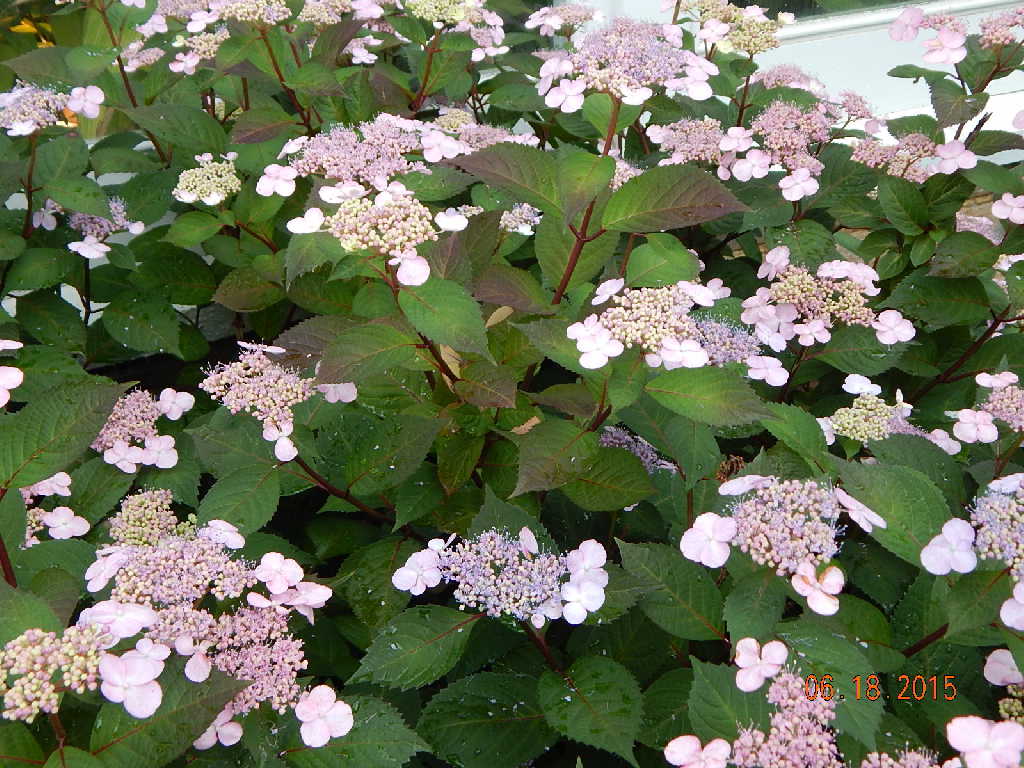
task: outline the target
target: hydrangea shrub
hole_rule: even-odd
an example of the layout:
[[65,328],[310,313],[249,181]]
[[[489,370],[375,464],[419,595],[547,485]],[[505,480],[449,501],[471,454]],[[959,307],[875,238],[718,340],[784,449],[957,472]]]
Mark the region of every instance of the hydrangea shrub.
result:
[[757,67],[790,17],[716,0],[668,3],[665,23],[604,18],[582,3],[530,10],[515,0],[77,0],[18,4],[4,12],[0,112],[0,446],[0,766],[155,768],[171,765],[320,768],[674,765],[689,768],[1013,768],[1024,753],[1024,182],[1024,109],[1008,131],[990,128],[989,86],[1024,68],[1024,7],[988,18],[973,32],[958,18],[906,8],[888,30],[912,61],[889,72],[930,91],[932,113],[883,120],[858,93],[832,94],[797,66]]

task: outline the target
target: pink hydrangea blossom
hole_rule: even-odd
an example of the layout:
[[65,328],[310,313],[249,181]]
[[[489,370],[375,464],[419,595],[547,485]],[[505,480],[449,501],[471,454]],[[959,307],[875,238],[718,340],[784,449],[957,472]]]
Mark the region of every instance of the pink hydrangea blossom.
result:
[[10,391],[20,386],[24,380],[24,374],[22,370],[12,366],[0,366],[0,407],[6,406],[10,399]]
[[997,649],[987,657],[983,673],[986,680],[994,686],[1019,685],[1024,683],[1024,677],[1019,670],[1011,652],[1007,649]]
[[951,746],[962,754],[967,768],[1016,768],[1020,764],[1021,754],[1024,749],[1024,726],[1014,721],[993,722],[977,716],[954,717],[947,725],[946,730],[947,739]]
[[1024,631],[1024,582],[1018,582],[1014,587],[1012,597],[1003,602],[1000,611],[1000,619],[1006,626],[1019,631]]
[[580,359],[580,366],[589,369],[595,369],[603,367],[611,358],[623,354],[625,347],[621,342],[613,338],[610,330],[602,325],[597,315],[590,315],[582,322],[578,322],[571,325],[565,330],[568,338],[576,341],[577,350],[582,353]]
[[116,703],[123,703],[126,711],[135,718],[144,719],[154,714],[162,702],[162,690],[156,679],[162,673],[164,664],[135,651],[130,651],[119,657],[105,652],[99,662],[99,672],[102,680],[101,691],[106,700]]
[[131,637],[157,622],[158,617],[155,611],[148,606],[125,603],[113,600],[106,600],[84,610],[80,615],[79,624],[85,626],[91,624],[97,624],[103,626],[112,636],[123,639]]
[[791,252],[787,246],[778,246],[768,251],[764,256],[764,260],[757,272],[757,277],[761,279],[774,280],[782,270],[789,266]]
[[755,638],[747,637],[738,641],[736,645],[735,662],[739,668],[736,675],[736,684],[738,689],[748,693],[760,689],[766,680],[778,674],[788,657],[788,648],[780,641],[770,641],[762,647]]
[[992,215],[997,218],[1008,220],[1015,224],[1024,224],[1024,194],[1015,196],[1007,192],[1002,195],[1000,199],[992,203]]
[[550,107],[559,109],[564,113],[572,113],[577,111],[582,107],[584,100],[583,94],[586,89],[586,83],[583,79],[571,80],[563,78],[559,81],[558,85],[550,89],[545,96],[545,104]]
[[705,21],[703,25],[697,34],[697,38],[703,40],[708,44],[714,44],[719,42],[724,39],[732,27],[728,24],[724,23],[717,19],[712,18]]
[[454,232],[465,230],[469,222],[468,218],[456,208],[450,208],[439,212],[435,215],[434,220],[439,229],[443,231]]
[[736,521],[731,517],[725,517],[709,512],[699,515],[694,521],[693,526],[684,533],[680,540],[680,550],[687,559],[700,563],[710,568],[719,568],[728,560],[730,553],[730,543],[737,533]]
[[779,186],[785,199],[789,201],[794,202],[817,193],[819,186],[819,182],[813,178],[809,169],[805,168],[799,168],[779,181]]
[[439,567],[439,557],[436,551],[430,548],[411,554],[404,566],[396,570],[392,577],[392,584],[398,589],[409,592],[417,596],[422,594],[429,588],[433,588],[440,583],[442,576]]
[[945,523],[940,534],[934,537],[922,550],[920,557],[923,566],[930,573],[937,575],[944,575],[954,571],[961,573],[968,573],[974,570],[977,564],[977,556],[974,550],[975,530],[966,520],[955,518]]
[[741,495],[757,489],[767,487],[773,484],[776,478],[769,476],[765,476],[754,474],[748,474],[726,481],[719,486],[718,493],[726,496]]
[[289,220],[286,225],[287,230],[295,234],[307,234],[320,231],[326,218],[321,209],[317,207],[312,207],[305,212],[302,217],[294,218]]
[[323,384],[317,385],[317,390],[323,394],[326,401],[330,403],[338,403],[336,402],[349,403],[355,401],[358,395],[358,390],[354,382],[346,382],[345,383],[329,384]]
[[335,691],[329,686],[319,685],[301,696],[294,708],[296,717],[301,723],[300,732],[303,742],[310,747],[317,748],[326,745],[331,739],[344,736],[352,729],[354,722],[352,709],[346,702],[338,701]]
[[937,173],[950,174],[962,169],[970,169],[976,167],[978,160],[974,153],[966,149],[964,142],[957,140],[936,146],[936,156],[940,159],[935,168]]
[[278,195],[284,198],[291,197],[295,192],[295,178],[300,173],[289,165],[280,165],[272,163],[263,169],[263,174],[256,183],[256,194],[266,198]]
[[947,27],[943,27],[939,29],[936,37],[922,43],[927,50],[923,58],[925,62],[932,64],[954,65],[966,58],[967,53],[965,44],[966,36],[963,32]]
[[871,325],[876,332],[877,339],[883,344],[889,345],[909,341],[914,338],[916,331],[912,323],[904,318],[898,310],[887,309],[878,314],[877,318]]
[[67,247],[71,251],[77,253],[87,259],[92,260],[98,259],[103,257],[110,251],[110,247],[102,242],[95,235],[86,235],[83,240],[79,241],[70,242]]
[[603,586],[590,579],[571,580],[561,586],[561,597],[564,603],[561,609],[563,618],[569,623],[576,625],[581,623],[586,619],[587,615],[600,609],[604,603],[605,597]]
[[71,90],[67,103],[67,109],[93,120],[99,116],[100,107],[104,101],[105,97],[103,90],[95,85],[76,87]]
[[421,285],[429,279],[430,267],[428,261],[413,251],[390,259],[388,263],[393,266],[397,265],[396,278],[401,285],[410,286],[416,286]]
[[592,305],[599,305],[605,303],[613,296],[622,290],[626,280],[620,278],[616,278],[604,281],[597,286],[594,297],[592,299]]
[[726,768],[731,751],[731,747],[728,742],[720,738],[712,740],[703,748],[699,739],[692,735],[682,735],[669,742],[664,749],[664,757],[670,764],[684,768]]
[[191,410],[195,403],[195,397],[187,392],[179,392],[171,388],[165,388],[161,391],[156,403],[157,407],[164,416],[173,421],[180,419],[183,414]]
[[254,577],[266,584],[268,590],[273,594],[280,593],[302,581],[304,573],[298,562],[277,552],[268,552],[262,556],[259,564],[253,572]]
[[50,537],[54,539],[66,539],[84,535],[90,528],[89,522],[84,518],[76,515],[72,509],[66,506],[57,506],[51,511],[41,516],[41,522],[47,526]]
[[809,562],[800,563],[796,573],[791,577],[791,584],[797,593],[807,598],[808,606],[812,611],[821,615],[833,615],[839,610],[839,601],[836,596],[841,592],[845,583],[845,577],[842,571],[836,566],[828,566],[820,575],[816,573],[815,566]]
[[887,527],[886,521],[880,516],[861,502],[851,496],[844,490],[837,487],[834,492],[837,500],[845,509],[853,521],[866,532],[870,533],[875,526],[883,529]]
[[236,526],[224,520],[212,519],[205,526],[198,529],[196,533],[197,537],[207,539],[218,543],[230,549],[241,549],[245,543],[245,539],[238,530]]
[[953,428],[953,433],[956,438],[967,443],[992,443],[998,439],[998,428],[994,423],[992,414],[986,411],[967,409],[962,409],[956,412],[957,422]]
[[816,343],[823,343],[828,342],[831,338],[831,334],[826,323],[826,319],[816,318],[805,323],[794,324],[794,329],[798,343],[802,346],[812,346]]
[[976,383],[980,386],[993,389],[1001,389],[1013,384],[1018,383],[1019,377],[1011,371],[1006,371],[995,374],[983,373],[979,373],[975,378]]
[[198,750],[206,750],[211,748],[219,742],[222,746],[232,746],[241,740],[243,733],[243,726],[239,723],[232,720],[233,714],[229,709],[225,709],[220,712],[215,720],[200,737],[193,742],[193,747]]
[[918,35],[921,25],[924,20],[924,11],[916,7],[909,7],[904,9],[894,22],[891,25],[889,29],[889,35],[891,39],[902,42],[906,42],[914,40]]
[[783,367],[781,361],[769,356],[750,356],[745,362],[748,367],[747,376],[755,380],[762,380],[770,386],[782,386],[789,380],[789,371]]

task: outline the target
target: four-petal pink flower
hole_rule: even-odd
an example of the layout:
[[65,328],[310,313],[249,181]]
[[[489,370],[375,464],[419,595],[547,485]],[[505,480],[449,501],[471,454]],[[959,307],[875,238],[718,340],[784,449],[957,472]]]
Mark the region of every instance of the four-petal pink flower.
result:
[[752,692],[761,688],[765,680],[777,675],[788,658],[788,648],[778,640],[768,642],[762,647],[755,638],[748,637],[739,640],[736,645],[735,662],[739,669],[736,675],[736,684],[738,689],[745,692]]
[[346,702],[338,701],[335,691],[327,685],[319,685],[301,696],[294,708],[297,719],[301,722],[300,733],[303,742],[308,746],[314,748],[322,747],[332,739],[344,736],[350,731],[354,723],[352,709]]
[[712,568],[721,567],[728,560],[730,553],[730,543],[736,534],[737,528],[736,521],[731,517],[725,517],[709,512],[699,515],[694,521],[693,526],[684,533],[680,540],[680,550],[686,558]]
[[827,616],[835,614],[839,608],[839,601],[836,596],[841,592],[845,583],[845,577],[842,571],[836,566],[829,566],[819,575],[811,562],[802,562],[791,579],[791,584],[797,593],[807,598],[808,607],[816,613]]

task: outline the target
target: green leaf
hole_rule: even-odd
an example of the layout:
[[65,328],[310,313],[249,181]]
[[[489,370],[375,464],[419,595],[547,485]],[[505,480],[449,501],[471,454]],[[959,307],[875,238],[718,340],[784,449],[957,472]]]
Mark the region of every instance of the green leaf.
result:
[[535,148],[508,142],[503,142],[454,159],[449,162],[489,185],[508,192],[524,202],[531,204],[546,213],[561,214],[561,207],[557,166],[554,158],[551,154]]
[[969,277],[978,275],[991,267],[997,259],[999,249],[983,236],[973,232],[957,232],[948,236],[939,243],[931,260],[929,275],[946,278]]
[[388,369],[405,365],[413,360],[418,339],[391,326],[379,323],[369,323],[344,330],[324,349],[318,377],[322,382],[353,382],[357,384]]
[[723,614],[730,636],[734,642],[744,637],[766,638],[782,615],[786,602],[787,590],[785,581],[779,578],[773,569],[762,568],[747,576],[736,581],[725,600]]
[[959,84],[949,80],[943,79],[930,81],[931,102],[940,128],[947,127],[968,122],[983,111],[988,101],[988,94],[984,93],[976,94],[967,94]]
[[660,677],[643,692],[643,727],[638,739],[646,745],[656,750],[662,750],[668,742],[680,735],[690,732],[688,712],[688,701],[694,677],[693,669],[673,669]]
[[845,373],[857,373],[867,376],[875,376],[897,365],[906,344],[884,345],[879,342],[873,329],[857,326],[840,326],[833,329],[832,338],[819,351],[810,353],[807,358],[818,359]]
[[109,219],[111,215],[108,200],[102,189],[94,180],[82,177],[54,180],[44,185],[40,196],[49,197],[66,209]]
[[619,510],[636,504],[655,492],[647,472],[639,458],[623,448],[602,447],[586,462],[580,474],[565,485],[562,490],[574,503],[586,510],[599,511]]
[[22,768],[26,765],[43,763],[44,753],[26,725],[20,722],[5,722],[0,724],[0,752],[6,759],[0,757],[0,768]]
[[813,472],[822,471],[826,465],[827,448],[821,427],[811,414],[799,407],[777,403],[770,403],[765,405],[772,414],[769,418],[762,419],[762,423],[768,431],[807,461]]
[[548,727],[538,701],[536,677],[531,676],[485,672],[459,680],[433,696],[425,707],[416,728],[427,736],[439,757],[467,768],[514,768],[537,758],[557,740],[557,734]]
[[687,248],[674,236],[665,234],[647,234],[646,243],[635,248],[630,255],[626,275],[627,283],[632,287],[661,287],[684,280],[693,281],[699,273],[699,266],[696,254]]
[[882,546],[915,566],[920,566],[920,552],[927,543],[940,532],[942,526],[949,518],[948,507],[941,493],[925,475],[907,467],[845,463],[840,468],[844,489],[883,518],[887,524],[886,528],[874,527],[871,534]]
[[965,645],[993,645],[1001,642],[999,613],[1002,604],[1010,598],[1014,583],[1005,570],[994,574],[990,571],[977,571],[960,577],[950,591],[946,603],[946,608],[949,620],[948,628],[943,640],[951,643]]
[[633,406],[619,413],[619,418],[639,435],[653,444],[658,450],[674,459],[685,474],[683,480],[686,490],[692,488],[703,478],[713,476],[720,462],[721,455],[713,434],[707,427],[683,416],[671,416],[650,397],[646,397]]
[[[564,219],[570,221],[603,191],[607,189],[615,171],[615,161],[609,157],[595,155],[571,145],[565,145],[560,152],[557,169],[557,175]],[[606,94],[598,94],[607,98]]]
[[413,326],[420,332],[435,342],[448,345],[460,352],[473,352],[493,361],[487,346],[486,332],[479,305],[462,286],[454,282],[433,277],[424,284],[416,287],[404,286],[398,296],[399,305]]
[[105,703],[100,710],[90,739],[90,749],[106,768],[137,768],[141,765],[164,766],[184,752],[209,726],[230,699],[247,686],[247,682],[235,680],[214,669],[206,682],[197,684],[190,681],[184,675],[185,658],[176,658],[167,662],[167,669],[160,679],[163,696],[159,709],[149,718],[139,720],[128,714],[122,704]]
[[638,684],[626,668],[611,659],[595,656],[589,656],[577,660],[561,675],[548,671],[543,672],[538,685],[538,698],[548,724],[559,732],[573,740],[617,754],[633,765],[638,766],[633,753],[633,744],[639,733],[641,722],[642,695]]
[[983,285],[977,278],[940,278],[927,275],[924,269],[918,269],[906,276],[897,286],[881,306],[895,308],[910,317],[924,322],[933,328],[942,328],[952,325],[970,325],[987,320],[989,316],[989,301]]
[[695,369],[680,368],[658,376],[647,384],[645,389],[658,402],[670,410],[698,422],[715,426],[727,426],[751,423],[770,414],[764,403],[755,395],[748,383],[735,372],[723,368],[706,367]]
[[276,469],[256,466],[237,469],[219,478],[202,499],[197,512],[199,521],[205,523],[215,519],[223,520],[236,526],[243,535],[258,531],[274,516],[280,496],[280,482]]
[[[575,251],[576,240],[573,234],[556,216],[542,218],[536,229],[534,247],[537,260],[546,285],[554,287],[559,284],[567,268],[571,254]],[[617,233],[606,233],[584,244],[579,252],[576,264],[566,288],[570,289],[586,282],[602,271],[611,259],[619,239]]]
[[355,551],[344,561],[337,574],[336,580],[342,582],[339,592],[352,609],[357,618],[374,631],[381,627],[403,611],[409,603],[409,594],[396,589],[391,582],[392,573],[404,566],[409,556],[422,548],[414,541],[397,537],[386,537]]
[[580,473],[586,461],[597,451],[597,438],[594,433],[583,429],[566,420],[550,418],[543,421],[528,432],[519,441],[520,460],[517,483],[512,495],[516,496],[532,490],[547,490],[561,486]]
[[708,640],[725,638],[722,629],[722,598],[706,569],[684,558],[676,547],[660,544],[630,544],[617,540],[625,569],[652,590],[640,600],[639,607],[654,623],[677,637],[692,640]]
[[724,186],[709,174],[689,165],[657,166],[628,181],[611,196],[604,212],[601,226],[612,231],[637,232],[654,232],[694,225],[720,218],[728,214],[748,210]]
[[200,306],[210,301],[217,286],[213,271],[198,254],[189,251],[153,244],[147,251],[145,260],[129,278],[131,282],[144,292],[152,294],[165,294],[172,303],[189,306]]
[[345,259],[347,255],[337,238],[326,231],[292,236],[285,253],[285,262],[287,282],[289,286],[297,277],[315,270],[325,264],[337,265]]
[[445,166],[436,165],[431,167],[429,174],[417,172],[402,175],[402,183],[422,202],[438,202],[447,200],[461,193],[473,183],[472,177],[453,168]]
[[242,112],[235,121],[230,136],[230,144],[255,144],[276,139],[296,126],[297,120],[295,116],[289,114],[272,102],[268,100],[261,105]]
[[218,303],[237,312],[255,312],[269,307],[284,298],[285,293],[281,286],[264,278],[256,269],[249,267],[233,269],[223,279],[217,288],[213,298]]
[[694,677],[688,702],[689,716],[693,731],[704,743],[715,738],[721,738],[731,741],[737,737],[740,729],[750,727],[767,731],[770,709],[764,691],[746,693],[740,692],[735,683],[736,667],[731,665],[714,665],[691,657]]
[[878,183],[878,199],[885,215],[896,229],[905,234],[918,235],[929,222],[927,204],[918,185],[897,177],[885,176]]
[[352,707],[354,722],[352,730],[343,738],[333,739],[320,749],[300,748],[287,751],[286,760],[299,768],[400,768],[408,763],[411,757],[418,752],[426,752],[430,749],[417,734],[405,724],[403,717],[394,706],[380,699],[368,696],[344,694],[344,700]]
[[[17,298],[17,318],[23,329],[29,333],[39,342],[53,346],[68,352],[84,352],[86,340],[86,330],[79,311],[54,293],[47,291],[40,291]],[[18,392],[13,396],[18,399]]]
[[104,327],[112,338],[129,348],[141,352],[169,352],[181,357],[181,350],[179,346],[180,328],[177,314],[168,301],[142,295],[134,291],[125,291],[115,297],[103,310],[102,320]]
[[71,495],[65,504],[74,510],[76,514],[83,517],[93,525],[101,521],[120,501],[132,486],[133,476],[104,461],[101,457],[97,456],[79,465],[72,473]]
[[8,291],[33,291],[55,285],[80,263],[80,256],[69,251],[52,248],[30,248],[23,251],[7,268],[5,287]]
[[226,137],[223,129],[216,119],[197,107],[191,107],[176,103],[121,109],[124,114],[144,130],[152,133],[160,140],[174,146],[187,156],[204,153],[221,154],[226,149]]
[[198,211],[189,211],[177,217],[172,223],[164,239],[182,248],[187,248],[197,245],[218,233],[223,226],[223,222],[209,214]]
[[36,163],[33,173],[33,182],[47,183],[55,179],[69,180],[85,173],[89,163],[89,151],[83,139],[79,136],[66,135],[55,138],[38,146],[36,153]]
[[960,171],[969,181],[987,191],[992,193],[994,197],[998,197],[1007,192],[1015,195],[1024,193],[1024,180],[1010,168],[987,161],[980,160],[974,168]]
[[422,606],[408,609],[396,617],[378,633],[350,682],[366,681],[404,690],[418,688],[433,682],[451,670],[464,651],[475,623],[486,614],[470,614],[441,606]]
[[83,453],[103,426],[120,392],[120,388],[107,380],[92,377],[82,383],[66,383],[1,421],[0,436],[0,487],[7,488],[28,486],[65,469]]
[[460,379],[454,383],[453,388],[456,394],[465,401],[482,408],[515,408],[518,378],[513,370],[481,361],[474,361],[462,367],[460,371]]
[[959,509],[967,502],[967,492],[964,486],[964,474],[961,466],[955,459],[933,443],[923,437],[912,435],[894,434],[882,441],[871,441],[868,446],[873,456],[883,465],[898,465],[908,467],[925,475],[942,491],[950,505],[951,511]]
[[5,644],[17,637],[29,628],[37,628],[47,632],[61,632],[63,625],[47,602],[43,598],[24,589],[14,589],[4,580],[0,579],[0,641],[0,645]]
[[[376,417],[367,415],[358,420],[345,420],[331,438],[346,442],[344,475],[347,486],[358,496],[395,486],[415,471],[422,463],[442,425],[442,420],[413,414],[405,414],[402,419]],[[322,439],[326,430],[321,430]]]

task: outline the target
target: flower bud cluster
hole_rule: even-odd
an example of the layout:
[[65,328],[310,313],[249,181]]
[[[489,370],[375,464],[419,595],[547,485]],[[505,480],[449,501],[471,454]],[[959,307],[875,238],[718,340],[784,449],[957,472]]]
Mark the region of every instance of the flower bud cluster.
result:
[[109,202],[111,217],[107,218],[76,212],[71,214],[68,219],[68,226],[86,237],[92,237],[100,241],[104,240],[112,234],[123,231],[133,234],[140,234],[145,226],[142,222],[130,220],[127,215],[126,203],[121,197],[110,197]]
[[936,144],[924,135],[915,133],[902,136],[895,145],[886,145],[875,139],[869,138],[858,143],[854,148],[851,159],[872,168],[883,169],[888,175],[919,183],[925,181],[930,175],[925,161],[935,156]]
[[842,509],[833,489],[808,480],[780,480],[772,477],[771,482],[755,489],[753,493],[732,507],[731,514],[736,523],[736,533],[732,542],[759,564],[774,568],[780,577],[795,574],[802,563],[809,563],[816,566],[831,559],[838,549],[836,541],[836,521]]
[[998,486],[994,489],[990,486],[989,490],[976,498],[970,516],[971,521],[977,531],[974,546],[979,556],[986,559],[998,559],[1011,569],[1011,575],[1016,583],[1024,582],[1024,490],[1018,483],[1016,489],[1005,492]]
[[570,624],[578,624],[603,605],[608,576],[604,568],[606,553],[603,546],[595,540],[586,541],[565,556],[540,552],[535,536],[528,528],[522,528],[517,540],[495,528],[452,545],[453,537],[447,541],[432,539],[427,548],[410,556],[405,565],[393,574],[392,583],[398,589],[418,595],[444,581],[456,584],[455,598],[461,607],[481,610],[489,616],[509,615],[520,620],[529,620],[540,629],[548,619],[564,618]]
[[760,7],[752,6],[745,8],[734,5],[724,0],[696,0],[686,6],[689,11],[700,23],[704,29],[714,28],[708,22],[715,22],[719,28],[724,27],[723,31],[708,40],[714,43],[724,52],[736,50],[746,52],[752,56],[773,49],[779,45],[776,34],[782,24],[780,20],[769,19]]
[[171,507],[173,496],[171,491],[164,489],[157,489],[137,492],[122,499],[120,510],[110,520],[109,534],[114,543],[122,546],[129,545],[151,547],[158,545],[163,539],[175,535],[179,530],[180,524]]
[[836,735],[830,726],[836,715],[836,702],[819,696],[810,701],[804,689],[804,679],[793,672],[785,671],[777,676],[769,689],[767,700],[776,707],[767,734],[755,728],[746,728],[741,731],[733,746],[733,761],[738,768],[842,768],[843,764],[835,741]]
[[[178,459],[174,436],[158,434],[156,420],[167,413],[162,400],[158,401],[146,390],[134,390],[121,397],[115,404],[105,424],[91,445],[92,449],[102,454],[105,462],[111,464],[128,473],[136,472],[139,465],[152,466],[163,469],[176,466]],[[183,393],[190,403],[183,410],[188,410],[194,401],[188,393]]]
[[182,171],[172,194],[176,200],[186,203],[194,203],[198,201],[211,206],[217,205],[241,189],[241,180],[238,175],[234,163],[236,152],[223,155],[221,160],[214,161],[212,155],[208,154],[194,156],[200,167]]
[[42,128],[55,124],[62,119],[62,114],[68,102],[68,95],[34,85],[18,82],[12,90],[0,94],[0,128],[5,129],[9,136],[27,136]]
[[97,689],[99,661],[102,650],[108,646],[109,638],[100,627],[92,626],[82,628],[73,626],[64,630],[61,635],[32,628],[8,642],[0,652],[0,691],[3,695],[3,718],[10,720],[20,720],[31,723],[39,713],[55,713],[59,705],[58,685],[80,694]]

